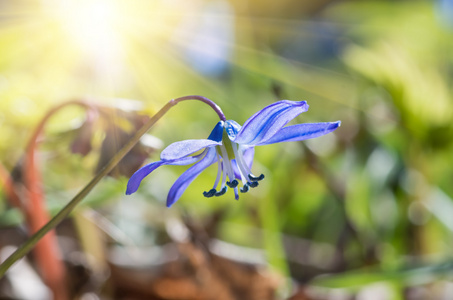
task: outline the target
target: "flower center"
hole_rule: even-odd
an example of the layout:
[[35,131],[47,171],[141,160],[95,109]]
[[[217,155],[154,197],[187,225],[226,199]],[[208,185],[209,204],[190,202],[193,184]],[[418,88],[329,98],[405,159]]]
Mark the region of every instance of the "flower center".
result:
[[[239,189],[241,193],[247,192],[250,188],[254,188],[258,186],[258,181],[264,179],[264,175],[256,176],[252,173],[244,157],[245,149],[235,142],[231,141],[225,130],[223,130],[222,137],[222,145],[216,146],[218,169],[217,176],[213,188],[210,190],[202,193],[206,197],[220,196],[226,193],[227,187],[234,188],[235,200],[239,199],[238,187],[239,183],[238,180],[241,180],[243,186]],[[217,187],[220,181],[221,178],[221,185],[219,191],[217,191]],[[229,180],[227,182],[227,175]]]

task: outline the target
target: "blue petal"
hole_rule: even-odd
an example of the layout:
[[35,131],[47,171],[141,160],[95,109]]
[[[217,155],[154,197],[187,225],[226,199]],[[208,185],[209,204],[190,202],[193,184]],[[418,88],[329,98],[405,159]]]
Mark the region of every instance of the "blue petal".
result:
[[166,161],[178,159],[187,156],[204,148],[216,145],[220,145],[222,143],[208,139],[199,139],[197,140],[187,140],[176,142],[171,144],[162,151],[160,156],[161,160]]
[[252,168],[254,156],[254,147],[250,147],[243,151],[243,157],[245,161],[250,170]]
[[136,192],[142,180],[153,171],[159,167],[165,164],[166,163],[162,161],[158,161],[146,165],[141,168],[134,173],[129,180],[127,184],[126,195],[129,195]]
[[223,121],[219,121],[214,128],[207,139],[212,140],[218,142],[222,141],[224,127],[224,123]]
[[256,145],[264,142],[273,136],[284,126],[291,120],[301,113],[308,110],[308,104],[304,101],[296,101],[282,100],[268,106],[258,112],[246,121],[234,140],[235,143],[250,145]]
[[231,165],[233,169],[234,175],[236,179],[241,180],[242,178],[240,174],[240,171],[238,166],[237,165],[236,159],[232,159],[231,161]]
[[299,141],[318,137],[326,134],[331,132],[335,130],[340,126],[341,122],[337,121],[338,122],[313,123],[309,123],[294,125],[282,128],[282,129],[269,139],[262,142],[257,145],[264,145],[282,142]]
[[153,171],[159,167],[163,165],[186,165],[194,163],[199,159],[200,155],[196,156],[187,157],[172,161],[159,161],[148,164],[144,166],[138,170],[132,175],[127,184],[126,195],[129,195],[136,192],[142,180]]
[[236,121],[232,120],[227,120],[226,123],[225,129],[228,135],[230,140],[234,140],[236,137],[241,128],[241,124],[240,126]]
[[167,197],[167,207],[169,207],[175,203],[181,196],[185,190],[189,185],[201,172],[212,164],[217,161],[217,156],[215,148],[208,148],[205,157],[198,162],[198,163],[191,167],[180,176],[175,182],[171,188]]

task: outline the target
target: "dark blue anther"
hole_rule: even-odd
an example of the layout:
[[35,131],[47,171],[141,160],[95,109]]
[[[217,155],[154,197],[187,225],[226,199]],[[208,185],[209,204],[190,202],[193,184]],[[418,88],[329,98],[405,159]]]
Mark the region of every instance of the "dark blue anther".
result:
[[252,188],[254,188],[258,186],[259,184],[259,183],[255,181],[253,182],[249,182],[248,185]]
[[217,192],[213,195],[217,196],[215,197],[220,196],[226,193],[227,189],[227,188],[228,187],[224,186],[221,191]]
[[243,193],[245,193],[249,191],[249,187],[247,182],[241,189],[240,187],[240,192]]
[[249,179],[254,182],[263,180],[265,176],[263,175],[265,174],[261,174],[261,175],[257,177],[251,174],[248,174]]
[[208,192],[204,191],[203,194],[204,196],[209,198],[210,197],[214,197],[212,196],[216,195],[217,191],[214,189],[209,190]]
[[239,183],[238,182],[235,178],[232,182],[227,181],[226,183],[230,188],[234,188],[238,186]]

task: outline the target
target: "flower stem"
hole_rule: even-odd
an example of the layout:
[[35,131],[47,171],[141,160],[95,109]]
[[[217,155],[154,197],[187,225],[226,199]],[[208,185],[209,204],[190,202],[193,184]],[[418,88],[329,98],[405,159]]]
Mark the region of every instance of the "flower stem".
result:
[[211,100],[205,97],[197,95],[188,95],[190,96],[186,96],[174,99],[175,102],[178,103],[185,100],[197,100],[205,103],[212,107],[222,121],[226,121],[226,118],[220,107],[215,103]]
[[[51,117],[65,107],[72,105],[80,106],[88,110],[95,109],[91,105],[83,101],[73,100],[61,104],[48,111],[41,121],[36,127],[29,141],[23,162],[23,181],[25,189],[23,203],[20,207],[25,217],[30,233],[33,234],[49,221],[50,217],[45,205],[45,197],[42,188],[42,180],[36,155],[39,144],[39,138],[42,134],[45,126]],[[65,300],[70,299],[67,288],[67,271],[61,257],[61,253],[59,248],[55,231],[51,230],[35,245],[34,252],[37,265],[44,282],[51,290],[55,299],[60,299]]]
[[148,130],[152,128],[154,124],[166,114],[172,107],[180,102],[187,100],[198,100],[210,105],[222,120],[226,120],[222,110],[212,101],[204,97],[195,95],[182,97],[171,100],[154,115],[150,118],[148,122],[141,127],[136,133],[112,158],[95,176],[75,197],[71,200],[49,221],[40,229],[35,233],[23,244],[0,265],[0,278],[3,277],[7,270],[18,260],[24,256],[42,239],[44,235],[54,228],[69,215],[72,211],[86,196],[96,185],[99,181],[113,169],[132,148]]

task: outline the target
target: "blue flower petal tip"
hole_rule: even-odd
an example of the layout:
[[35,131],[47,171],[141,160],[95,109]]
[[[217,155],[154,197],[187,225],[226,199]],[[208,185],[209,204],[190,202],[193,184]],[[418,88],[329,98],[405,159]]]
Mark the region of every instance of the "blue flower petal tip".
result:
[[339,127],[341,126],[341,121],[337,121],[336,122],[326,123],[329,124],[329,125],[326,130],[330,132],[335,130]]
[[[131,176],[127,186],[126,194],[129,195],[137,191],[142,180],[153,171],[163,165],[183,165],[194,164],[177,179],[169,191],[166,206],[170,207],[177,202],[191,182],[210,165],[217,163],[217,176],[212,187],[202,194],[206,197],[217,197],[225,194],[228,189],[233,189],[235,199],[239,200],[239,192],[244,193],[258,186],[258,182],[264,179],[264,174],[257,176],[251,171],[253,161],[254,147],[264,145],[283,142],[296,141],[319,137],[335,130],[341,125],[341,121],[320,123],[306,123],[288,126],[286,124],[300,114],[308,110],[308,105],[306,101],[299,101],[281,100],[265,107],[256,113],[245,122],[243,126],[232,120],[218,122],[207,139],[203,140],[189,140],[173,143],[161,152],[161,160],[144,166]],[[202,150],[202,154],[192,155]]]

